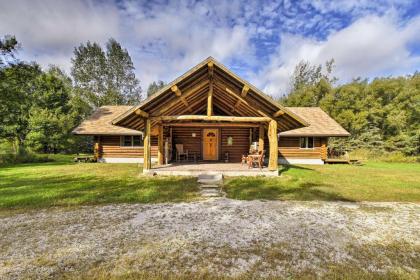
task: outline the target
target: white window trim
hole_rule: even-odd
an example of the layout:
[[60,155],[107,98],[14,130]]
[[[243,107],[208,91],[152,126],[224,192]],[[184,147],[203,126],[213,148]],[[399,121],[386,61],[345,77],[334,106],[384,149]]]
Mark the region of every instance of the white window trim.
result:
[[[141,135],[123,135],[121,136],[120,137],[120,147],[125,148],[139,148],[143,147],[142,145],[136,146],[134,146],[134,137],[140,136],[138,137],[144,137]],[[131,146],[125,146],[124,143],[124,137],[131,137]],[[144,142],[144,139],[143,140]]]
[[[305,150],[313,150],[315,147],[315,137],[300,137],[299,140],[299,148]],[[308,139],[306,142],[305,140],[306,144],[308,144],[309,143],[309,138],[312,138],[312,148],[307,147],[309,145],[306,145],[307,146],[303,148],[301,146],[301,139],[304,138]]]

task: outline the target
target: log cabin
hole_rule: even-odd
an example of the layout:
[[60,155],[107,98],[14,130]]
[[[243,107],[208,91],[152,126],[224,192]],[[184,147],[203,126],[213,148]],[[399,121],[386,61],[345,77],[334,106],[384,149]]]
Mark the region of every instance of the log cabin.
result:
[[277,170],[279,164],[322,164],[327,157],[328,137],[348,137],[349,133],[319,107],[284,107],[251,84],[238,76],[213,58],[209,57],[136,106],[104,106],[97,109],[92,115],[73,130],[73,134],[94,136],[94,155],[100,162],[121,163],[143,163],[143,170],[149,170],[153,162],[162,165],[175,161],[180,148],[188,152],[187,158],[196,161],[206,161],[241,162],[242,156],[248,153],[252,145],[256,149],[265,153],[269,170]]

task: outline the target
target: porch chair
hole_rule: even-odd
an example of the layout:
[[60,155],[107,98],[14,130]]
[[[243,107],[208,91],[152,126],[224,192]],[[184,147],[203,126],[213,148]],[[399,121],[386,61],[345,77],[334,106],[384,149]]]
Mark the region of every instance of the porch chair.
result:
[[248,159],[248,164],[249,168],[253,168],[254,166],[258,165],[259,169],[262,169],[264,164],[265,154],[265,150],[263,150],[258,152],[258,156],[249,156]]
[[176,149],[176,162],[181,161],[181,158],[184,157],[187,162],[188,158],[188,150],[183,151],[185,150],[184,149],[183,144],[177,144],[175,145]]

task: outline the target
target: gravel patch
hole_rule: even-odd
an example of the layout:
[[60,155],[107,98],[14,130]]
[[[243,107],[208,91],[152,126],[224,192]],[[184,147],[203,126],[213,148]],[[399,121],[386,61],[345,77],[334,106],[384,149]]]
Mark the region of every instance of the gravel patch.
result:
[[123,204],[103,206],[89,206],[70,209],[56,208],[9,215],[0,218],[0,279],[53,278],[91,273],[101,270],[113,275],[123,275],[129,271],[144,271],[164,273],[191,273],[203,271],[232,276],[246,275],[263,277],[268,276],[290,277],[306,273],[323,276],[331,266],[350,265],[367,272],[382,273],[396,269],[418,275],[420,252],[420,204],[410,203],[289,202],[271,201],[242,201],[219,198],[189,203],[139,204]]

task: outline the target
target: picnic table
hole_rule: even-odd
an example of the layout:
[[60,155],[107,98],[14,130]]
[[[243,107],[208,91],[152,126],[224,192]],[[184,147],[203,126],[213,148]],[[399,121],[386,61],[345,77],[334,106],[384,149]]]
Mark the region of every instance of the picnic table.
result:
[[86,162],[84,163],[91,162],[96,162],[96,161],[95,157],[91,156],[77,156],[74,158],[74,162]]

